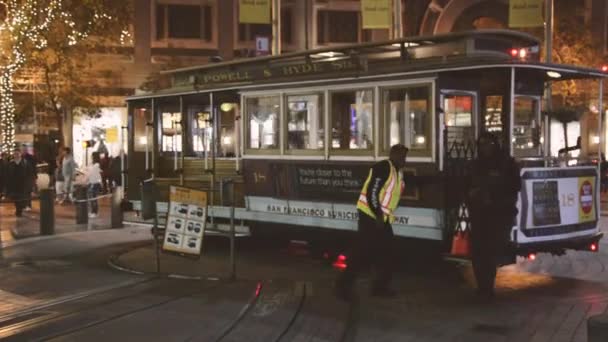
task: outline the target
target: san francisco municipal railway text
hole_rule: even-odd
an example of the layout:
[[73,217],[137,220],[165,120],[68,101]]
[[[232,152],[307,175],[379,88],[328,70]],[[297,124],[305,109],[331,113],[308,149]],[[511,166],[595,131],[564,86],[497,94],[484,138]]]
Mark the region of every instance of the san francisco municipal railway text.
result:
[[[345,220],[358,220],[359,214],[357,211],[341,210],[318,208],[295,207],[291,207],[280,205],[274,205],[268,204],[265,210],[270,213],[275,213],[298,216],[315,217]],[[405,216],[396,216],[394,224],[407,225],[409,222],[409,217]]]

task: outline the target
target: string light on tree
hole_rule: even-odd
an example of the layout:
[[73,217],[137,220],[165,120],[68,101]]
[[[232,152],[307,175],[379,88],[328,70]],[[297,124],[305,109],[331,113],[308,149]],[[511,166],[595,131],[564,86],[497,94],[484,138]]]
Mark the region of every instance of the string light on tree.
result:
[[15,75],[27,62],[27,53],[32,50],[39,51],[47,47],[48,43],[46,35],[52,28],[62,24],[61,30],[65,33],[65,41],[68,46],[74,46],[89,36],[91,30],[99,22],[111,20],[111,16],[94,10],[89,20],[79,27],[75,21],[72,14],[66,9],[68,2],[60,0],[0,0],[0,49],[4,52],[0,58],[0,131],[1,135],[0,150],[6,152],[10,151],[14,145],[15,123],[15,105],[13,99],[13,79]]

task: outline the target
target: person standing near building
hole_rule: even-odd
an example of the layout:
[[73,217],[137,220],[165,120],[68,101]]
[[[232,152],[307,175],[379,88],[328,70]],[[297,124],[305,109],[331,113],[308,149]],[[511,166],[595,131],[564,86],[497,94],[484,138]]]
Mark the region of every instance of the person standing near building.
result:
[[466,185],[468,190],[466,202],[471,222],[471,240],[473,268],[477,283],[477,293],[487,299],[494,297],[494,285],[499,258],[507,252],[510,234],[517,212],[517,197],[521,187],[520,170],[514,159],[502,149],[496,136],[489,133],[482,133],[479,138],[477,144],[478,157],[472,162]]
[[25,206],[25,211],[31,211],[32,206],[32,202],[31,198],[34,191],[36,181],[37,177],[37,163],[35,157],[27,151],[27,147],[24,143],[21,147],[21,153],[22,159],[26,161],[27,168],[25,171],[26,175],[25,180],[26,199]]
[[3,152],[0,156],[0,199],[2,199],[5,195],[6,197],[6,188],[8,175],[9,159],[9,154],[5,152]]
[[7,179],[11,179],[6,183],[6,189],[8,197],[14,202],[15,208],[15,214],[18,218],[22,216],[22,212],[26,205],[29,199],[31,194],[29,186],[28,179],[30,177],[28,161],[22,157],[22,152],[16,148],[13,154],[13,159],[9,164],[7,170]]
[[89,215],[90,218],[96,218],[98,214],[98,201],[96,198],[100,193],[102,189],[102,178],[100,166],[100,155],[97,151],[92,154],[92,164],[87,168],[85,177],[86,176],[88,187],[88,195],[90,203],[91,208],[91,212]]
[[73,156],[69,147],[65,147],[63,153],[63,159],[61,167],[61,171],[63,176],[64,183],[63,188],[63,192],[64,196],[61,203],[67,199],[72,201],[73,185],[74,180],[76,175],[76,170],[78,166],[74,160]]
[[358,225],[358,234],[353,252],[349,259],[348,266],[337,280],[336,289],[336,294],[340,299],[351,300],[354,295],[353,291],[354,283],[358,274],[368,263],[376,267],[376,277],[371,289],[371,294],[375,296],[391,297],[397,294],[390,287],[393,268],[392,264],[394,237],[391,223],[395,220],[393,213],[398,206],[404,186],[401,173],[405,165],[408,149],[402,144],[391,146],[389,159],[377,163],[373,165],[365,182],[358,201],[357,206],[359,216]]

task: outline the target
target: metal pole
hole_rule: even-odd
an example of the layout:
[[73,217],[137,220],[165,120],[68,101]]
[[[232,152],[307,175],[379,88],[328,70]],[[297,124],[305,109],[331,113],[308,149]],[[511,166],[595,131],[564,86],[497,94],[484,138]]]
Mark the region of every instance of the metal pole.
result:
[[[153,137],[152,138],[152,146],[151,155],[150,176],[154,178],[155,168],[155,156],[156,152],[155,151],[157,144],[156,139],[157,141],[158,136],[157,132],[154,131],[154,122],[156,115],[156,102],[154,98],[151,101],[151,113],[152,119],[149,123],[150,126],[152,126]],[[147,140],[147,147],[150,143],[149,140],[148,142]],[[148,139],[148,136],[146,136],[146,139]]]
[[[545,63],[551,63],[552,59],[552,48],[554,7],[554,0],[545,0],[545,11],[546,15],[545,26]],[[551,131],[550,127],[551,121],[549,117],[546,117],[545,122],[546,122],[545,145],[545,156],[547,157],[551,155],[550,147],[551,135]],[[552,86],[549,80],[545,85],[545,110],[548,112],[552,110]],[[547,158],[545,158],[545,166],[547,162]]]
[[184,105],[183,96],[180,96],[180,117],[181,139],[181,153],[179,173],[180,175],[180,185],[183,186],[184,184],[184,163],[185,141],[186,143],[185,134],[185,120]]
[[161,267],[160,266],[160,253],[158,239],[158,217],[157,213],[154,213],[154,229],[153,227],[154,233],[155,246],[156,262],[156,268],[157,276],[160,276]]
[[598,134],[599,138],[598,151],[598,168],[600,167],[602,160],[602,147],[604,142],[603,129],[603,108],[602,110],[603,104],[603,79],[599,78],[599,83],[598,107],[599,114],[598,117]]
[[230,238],[230,255],[231,271],[231,275],[230,279],[234,281],[236,278],[236,274],[235,251],[235,221],[234,223],[235,215],[234,184],[234,180],[230,180],[231,188],[231,196],[230,194],[231,199],[230,218],[230,231],[231,229]]
[[[210,150],[212,153],[212,160],[211,183],[211,202],[212,208],[215,204],[214,200],[215,198],[215,170],[216,146],[216,118],[214,104],[214,100],[213,93],[210,93],[210,106],[211,114],[210,112],[212,123],[212,133],[211,146]],[[215,228],[214,221],[214,217],[212,214],[210,220],[212,228]]]
[[508,133],[509,141],[508,140],[510,154],[512,157],[514,153],[513,148],[513,137],[514,115],[514,106],[515,98],[514,100],[515,92],[515,68],[511,66],[511,74],[510,91],[510,95],[509,102],[510,100],[509,117],[509,135]]
[[272,55],[279,55],[281,52],[281,20],[280,22],[281,16],[281,0],[273,0],[272,7]]

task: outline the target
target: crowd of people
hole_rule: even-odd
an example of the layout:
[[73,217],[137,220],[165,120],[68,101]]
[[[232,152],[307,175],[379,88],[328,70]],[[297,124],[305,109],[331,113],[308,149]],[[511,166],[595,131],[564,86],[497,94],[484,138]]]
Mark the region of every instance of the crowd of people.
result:
[[[105,153],[92,152],[92,164],[80,169],[74,158],[71,149],[67,147],[62,149],[56,159],[48,163],[47,168],[50,181],[56,192],[56,202],[60,204],[74,203],[75,199],[74,195],[75,185],[80,184],[87,187],[90,204],[90,217],[96,217],[98,213],[98,204],[96,199],[99,195],[111,192],[115,186],[121,186],[121,179],[122,159],[118,156],[112,158]],[[14,203],[15,207],[15,216],[21,217],[23,212],[31,210],[32,205],[31,201],[36,191],[36,181],[38,177],[38,162],[33,154],[29,154],[25,145],[19,149],[15,149],[12,154],[2,153],[0,160],[0,199]]]

